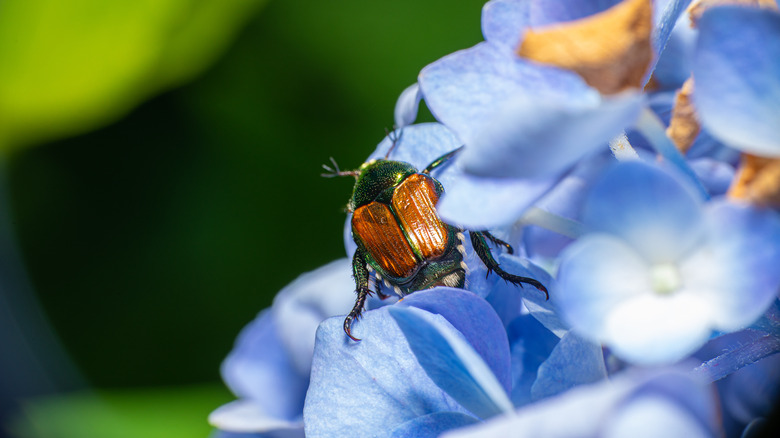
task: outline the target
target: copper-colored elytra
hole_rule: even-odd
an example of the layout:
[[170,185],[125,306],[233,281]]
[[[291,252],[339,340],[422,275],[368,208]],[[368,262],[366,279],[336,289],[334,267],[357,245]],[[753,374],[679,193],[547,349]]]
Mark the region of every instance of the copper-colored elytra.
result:
[[408,236],[411,244],[419,253],[423,259],[439,258],[447,248],[448,230],[445,224],[438,218],[435,208],[438,198],[432,178],[423,174],[414,174],[402,182],[395,190],[392,202],[392,207]]
[[417,260],[414,253],[395,218],[387,205],[377,202],[372,202],[357,209],[354,213],[352,221],[353,230],[360,238],[372,258],[390,275],[397,278],[406,278],[412,275],[417,264]]

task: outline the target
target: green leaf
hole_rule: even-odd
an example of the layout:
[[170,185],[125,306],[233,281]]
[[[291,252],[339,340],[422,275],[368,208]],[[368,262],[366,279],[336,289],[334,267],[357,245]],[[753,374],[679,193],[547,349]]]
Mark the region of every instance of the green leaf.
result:
[[191,78],[215,59],[262,0],[73,0],[65,2],[57,0],[5,0],[0,3],[0,151],[86,131],[116,119],[153,94]]
[[11,422],[10,429],[13,438],[190,438],[207,437],[212,429],[207,422],[207,415],[217,407],[233,399],[222,385],[203,385],[205,386],[179,387],[163,389],[131,389],[75,393],[36,399],[23,403],[20,415]]

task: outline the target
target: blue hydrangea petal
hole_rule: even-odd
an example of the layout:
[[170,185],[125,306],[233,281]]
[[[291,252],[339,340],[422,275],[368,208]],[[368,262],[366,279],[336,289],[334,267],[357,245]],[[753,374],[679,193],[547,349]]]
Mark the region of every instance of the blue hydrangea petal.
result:
[[725,195],[733,180],[735,175],[735,170],[733,166],[726,162],[719,160],[708,158],[699,158],[688,162],[697,176],[702,182],[709,193],[714,197]]
[[655,83],[660,89],[669,90],[675,90],[681,87],[684,82],[690,77],[692,66],[692,59],[698,33],[695,29],[690,26],[690,19],[686,16],[679,17],[669,36],[666,45],[657,62],[652,74]]
[[418,78],[427,106],[438,120],[454,131],[463,143],[469,145],[478,140],[480,125],[486,125],[495,119],[498,109],[517,98],[545,100],[554,98],[558,101],[581,102],[598,100],[598,93],[573,72],[537,64],[518,58],[501,47],[481,42],[474,47],[456,52],[438,60],[423,69]]
[[[606,167],[614,162],[614,158],[610,152],[604,152],[580,163],[551,190],[535,203],[536,207],[568,219],[579,221],[585,198],[592,185],[601,175]],[[534,260],[538,258],[551,259],[557,257],[561,250],[573,241],[572,238],[538,226],[528,226],[523,229],[522,239],[529,257]]]
[[258,433],[276,431],[288,433],[292,436],[303,436],[303,423],[301,420],[293,421],[288,421],[269,416],[264,406],[262,406],[251,400],[237,400],[222,406],[210,414],[208,420],[210,424],[225,431],[244,433]]
[[399,303],[400,307],[412,306],[443,317],[457,330],[462,334],[468,343],[476,351],[489,367],[507,393],[511,388],[511,374],[509,344],[506,332],[500,318],[488,302],[472,293],[461,289],[438,287],[431,290],[421,291],[412,294],[406,297]]
[[705,438],[712,437],[711,431],[706,428],[695,418],[675,404],[670,402],[661,396],[651,396],[629,401],[621,408],[618,415],[604,426],[603,437],[608,438],[634,437],[639,438],[650,438],[664,436],[671,436],[697,438]]
[[583,222],[594,230],[618,235],[631,244],[643,257],[652,262],[670,262],[678,259],[701,239],[701,210],[702,202],[694,190],[671,173],[665,171],[660,168],[643,162],[634,161],[620,163],[608,170],[601,180],[595,184],[588,197],[583,212]]
[[353,325],[352,334],[363,340],[355,342],[346,337],[342,329],[343,317],[332,318],[323,322],[318,330],[312,367],[311,380],[304,407],[304,422],[307,437],[330,436],[369,436],[380,435],[414,418],[437,412],[453,412],[470,413],[441,389],[427,376],[409,347],[405,337],[393,318],[388,313],[388,306],[364,313],[363,317]]
[[526,259],[507,254],[501,254],[498,259],[502,268],[506,271],[515,275],[533,278],[542,283],[548,290],[550,299],[547,299],[544,293],[532,286],[528,285],[516,286],[500,280],[496,285],[505,293],[516,293],[521,296],[526,307],[531,315],[538,320],[548,329],[560,337],[564,335],[569,328],[568,324],[560,318],[561,313],[556,300],[552,299],[560,293],[559,283],[545,270]]
[[714,307],[714,328],[721,331],[733,331],[749,325],[762,315],[775,298],[780,286],[780,217],[775,211],[720,201],[709,204],[705,211],[708,242],[686,259],[680,270],[687,287],[700,294]]
[[483,35],[486,41],[500,46],[504,46],[506,50],[513,50],[518,44],[522,34],[529,22],[529,1],[525,0],[491,0],[485,4],[482,10],[482,17],[481,22]]
[[734,6],[726,6],[708,9],[699,20],[698,25],[700,35],[693,67],[696,84],[693,98],[703,127],[727,144],[743,151],[765,156],[780,157],[780,94],[780,13],[763,9]]
[[540,365],[537,372],[538,376],[531,389],[531,398],[537,400],[562,393],[578,385],[592,383],[605,379],[607,375],[601,346],[593,343],[572,332],[568,332],[560,341],[552,351],[548,359]]
[[558,177],[546,178],[536,180],[528,179],[515,179],[483,178],[461,173],[460,177],[445,186],[445,192],[437,206],[437,210],[440,216],[445,222],[469,229],[492,229],[514,223],[521,215],[556,184]]
[[328,317],[345,314],[354,306],[355,294],[355,284],[352,276],[351,259],[342,258],[310,272],[302,274],[297,279],[280,291],[274,300],[273,307],[274,316],[279,337],[292,362],[300,374],[305,376],[309,375],[314,348],[315,336],[318,325]]
[[709,339],[714,311],[712,303],[702,297],[692,294],[679,292],[668,295],[649,293],[624,301],[613,308],[609,314],[604,315],[604,341],[615,355],[631,363],[645,365],[667,364],[676,362],[693,353]]
[[562,22],[577,20],[603,11],[621,2],[621,0],[560,0],[556,1],[542,0],[529,0],[530,4],[530,18],[533,26],[542,26]]
[[401,129],[412,124],[416,120],[422,95],[419,88],[419,84],[415,82],[415,83],[405,89],[398,98],[395,108],[394,113],[395,129]]
[[[444,434],[443,438],[495,438],[518,435],[518,430],[525,436],[558,438],[569,437],[591,437],[604,435],[604,424],[621,425],[620,430],[626,432],[623,436],[645,436],[641,433],[648,426],[645,422],[633,421],[631,416],[626,419],[619,418],[625,414],[633,414],[637,411],[624,411],[633,403],[642,403],[646,400],[662,400],[670,409],[654,410],[665,415],[652,420],[660,426],[666,424],[667,415],[671,415],[669,424],[681,424],[678,419],[684,417],[682,432],[696,429],[688,426],[692,423],[698,423],[706,430],[714,430],[716,412],[710,389],[682,373],[661,370],[653,373],[625,372],[606,382],[580,386],[558,396],[548,398],[519,409],[516,416],[504,416],[489,420],[482,424],[467,427]],[[687,436],[677,434],[676,430],[666,429],[660,436]]]
[[537,378],[537,371],[539,367],[550,355],[561,339],[543,326],[536,318],[526,314],[515,319],[507,328],[511,346],[513,382],[511,398],[516,407],[532,402],[531,389]]
[[609,334],[604,317],[624,301],[650,292],[648,265],[636,252],[623,241],[612,236],[604,234],[590,234],[580,239],[565,249],[561,256],[561,264],[558,276],[558,292],[551,295],[551,299],[557,306],[565,320],[570,323],[573,329],[593,340],[605,340]]
[[389,312],[397,322],[419,362],[429,377],[440,387],[467,409],[483,419],[504,413],[512,412],[513,406],[504,389],[488,366],[457,330],[447,323],[443,317],[415,308],[394,306],[389,308]]
[[474,137],[466,140],[468,146],[458,158],[465,172],[480,176],[527,178],[540,178],[554,176],[566,170],[583,158],[599,150],[606,150],[608,141],[634,123],[644,102],[643,94],[634,92],[625,92],[618,95],[597,99],[584,103],[571,102],[571,99],[539,99],[531,95],[516,98],[506,105],[497,106],[489,117],[473,120]]
[[[653,46],[657,54],[664,51],[671,34],[682,14],[690,4],[692,0],[673,0],[669,1],[654,1],[654,26],[652,38]],[[655,62],[657,62],[657,56]]]
[[[242,330],[238,337],[234,348],[223,362],[221,368],[221,374],[228,387],[239,397],[254,400],[254,404],[262,407],[265,413],[264,418],[292,421],[300,418],[308,383],[308,375],[300,373],[294,365],[279,336],[277,323],[271,310],[265,310],[253,321]],[[229,424],[225,423],[220,427],[229,428]]]
[[[421,170],[437,158],[463,145],[450,129],[439,123],[422,123],[407,126],[400,131],[397,142],[388,159],[410,163]],[[391,137],[385,136],[375,150],[366,161],[374,159],[383,159],[393,144]]]
[[444,432],[449,430],[471,425],[479,422],[479,420],[472,416],[456,412],[438,412],[413,419],[397,427],[387,435],[392,438],[405,438],[409,437],[422,438],[435,438],[439,436]]

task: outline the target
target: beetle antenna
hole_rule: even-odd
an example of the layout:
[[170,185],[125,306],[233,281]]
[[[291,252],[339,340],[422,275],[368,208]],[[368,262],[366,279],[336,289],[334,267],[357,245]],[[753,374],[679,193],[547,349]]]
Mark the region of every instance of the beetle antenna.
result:
[[386,135],[392,142],[391,146],[385,155],[384,159],[388,159],[389,156],[395,148],[400,141],[403,131],[402,129],[395,129],[395,126],[393,131],[388,132],[387,128],[385,128]]
[[360,172],[359,170],[345,171],[340,170],[339,166],[333,157],[329,157],[330,160],[333,166],[332,167],[325,164],[322,165],[322,168],[328,172],[320,174],[322,177],[331,178],[341,176],[353,176],[356,178],[359,176]]

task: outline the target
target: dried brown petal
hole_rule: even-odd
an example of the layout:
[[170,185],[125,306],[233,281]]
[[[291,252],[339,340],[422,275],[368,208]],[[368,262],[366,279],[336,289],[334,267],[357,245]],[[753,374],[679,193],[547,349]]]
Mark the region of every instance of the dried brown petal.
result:
[[694,87],[694,82],[692,77],[686,80],[681,89],[677,92],[669,126],[666,131],[667,135],[684,155],[693,143],[700,130],[700,126],[691,98]]
[[732,199],[744,200],[754,204],[773,207],[780,207],[780,159],[765,158],[747,154],[743,154],[738,172],[728,192],[728,197]]
[[541,63],[550,64],[575,71],[589,84],[604,94],[614,94],[629,88],[641,88],[644,77],[653,58],[653,52],[650,39],[652,28],[652,5],[650,0],[626,0],[602,12],[582,19],[547,26],[527,31],[520,46],[517,50],[518,55]]

